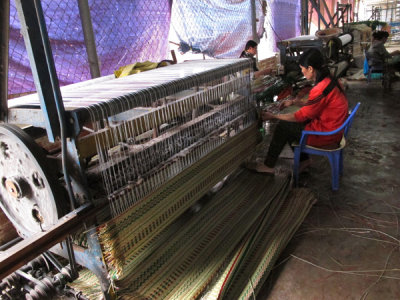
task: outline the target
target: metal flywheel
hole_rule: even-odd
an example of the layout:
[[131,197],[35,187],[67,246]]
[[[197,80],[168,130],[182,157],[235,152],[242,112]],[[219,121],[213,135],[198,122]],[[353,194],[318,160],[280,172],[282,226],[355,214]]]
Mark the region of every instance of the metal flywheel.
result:
[[65,202],[65,194],[58,180],[57,176],[53,173],[54,167],[49,164],[43,151],[28,134],[18,127],[10,124],[0,124],[0,205],[4,212],[16,228],[19,234],[23,237],[28,237],[35,233],[42,231],[44,228],[55,223],[64,213],[63,207]]

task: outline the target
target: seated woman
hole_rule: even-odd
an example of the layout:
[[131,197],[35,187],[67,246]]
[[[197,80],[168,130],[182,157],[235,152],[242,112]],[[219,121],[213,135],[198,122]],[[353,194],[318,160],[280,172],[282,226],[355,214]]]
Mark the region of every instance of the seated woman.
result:
[[[292,105],[302,106],[297,112],[284,114],[272,114],[266,111],[262,112],[262,117],[263,121],[274,119],[280,120],[277,125],[270,144],[267,156],[264,163],[258,163],[255,168],[257,172],[273,174],[275,165],[282,150],[287,143],[299,142],[303,130],[328,132],[336,129],[342,125],[348,116],[348,104],[347,99],[341,86],[337,79],[332,77],[328,68],[324,63],[324,58],[320,51],[316,49],[309,49],[300,56],[299,62],[301,70],[306,79],[314,81],[315,86],[310,90],[308,99],[297,99],[286,100],[281,103],[281,109]],[[309,136],[306,144],[318,147],[329,147],[340,142],[342,135],[341,133],[331,136]],[[309,157],[304,153],[300,159],[303,165],[309,163]]]
[[371,46],[367,52],[367,59],[369,67],[372,67],[379,70],[384,70],[384,64],[386,63],[390,66],[396,71],[400,71],[400,55],[399,51],[395,51],[391,53],[388,52],[384,45],[389,37],[389,33],[385,31],[375,31],[373,35]]

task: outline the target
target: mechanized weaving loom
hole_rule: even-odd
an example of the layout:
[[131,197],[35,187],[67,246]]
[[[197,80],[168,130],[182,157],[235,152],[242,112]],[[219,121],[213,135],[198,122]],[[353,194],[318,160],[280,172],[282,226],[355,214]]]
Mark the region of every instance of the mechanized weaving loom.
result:
[[[242,173],[233,187],[228,187],[208,207],[192,218],[182,220],[181,216],[208,191],[225,177],[233,172],[254,149],[259,139],[256,111],[250,92],[249,60],[241,59],[228,60],[192,61],[118,79],[108,77],[62,88],[64,104],[76,134],[69,142],[69,161],[79,168],[70,173],[74,194],[81,206],[88,200],[96,207],[103,207],[96,212],[96,219],[87,225],[100,225],[90,229],[84,246],[73,245],[77,262],[93,271],[99,278],[104,292],[108,292],[112,281],[116,282],[121,297],[137,299],[148,298],[156,299],[189,297],[194,298],[205,293],[212,283],[221,288],[217,275],[225,268],[237,267],[234,262],[243,255],[242,250],[255,251],[247,244],[266,243],[271,224],[284,204],[289,183],[288,178],[273,179],[260,175]],[[22,130],[10,125],[3,125],[1,138],[3,160],[8,163],[2,170],[2,207],[23,236],[27,237],[56,222],[66,210],[65,184],[59,184],[62,170],[50,173],[50,164],[60,156],[56,143],[41,142],[47,153],[45,158],[36,144]],[[27,109],[32,111],[31,116],[36,116],[35,107],[39,107],[38,95],[30,95],[10,101],[10,119],[23,124]],[[237,296],[243,291],[235,285],[226,291]],[[35,126],[44,127],[43,118],[30,119]],[[54,247],[53,252],[66,256],[65,249]],[[101,206],[104,198],[108,198],[109,206]],[[312,201],[306,207],[300,202],[301,209],[309,210]],[[260,283],[266,270],[261,269]],[[298,225],[292,218],[290,227]],[[104,264],[95,258],[104,257]],[[21,144],[25,145],[24,152],[20,152]],[[209,261],[210,255],[219,259]],[[268,232],[259,234],[260,229]]]
[[[236,251],[248,247],[247,243],[266,242],[258,232],[271,228],[259,225],[274,220],[271,216],[266,219],[263,215],[278,214],[286,198],[289,178],[273,179],[260,175],[241,173],[234,187],[230,187],[212,202],[211,206],[192,218],[185,220],[181,219],[185,212],[215,185],[238,168],[242,161],[252,153],[259,139],[257,118],[250,91],[249,61],[242,59],[228,60],[194,61],[170,66],[118,79],[108,77],[61,88],[68,119],[73,121],[75,135],[68,142],[69,160],[75,167],[70,176],[75,197],[80,206],[90,201],[95,208],[96,219],[91,221],[84,246],[74,244],[76,261],[94,272],[99,278],[103,291],[107,294],[113,280],[120,289],[118,294],[127,298],[180,298],[183,294],[195,298],[204,293],[213,281],[218,287],[217,274],[234,262],[229,262]],[[22,235],[28,237],[56,222],[67,210],[65,184],[60,176],[62,169],[55,170],[49,165],[60,156],[57,143],[43,142],[44,136],[36,139],[43,149],[20,129],[11,125],[2,125],[1,134],[3,162],[2,207]],[[45,127],[39,112],[39,100],[37,95],[31,95],[10,101],[10,119],[21,124],[31,110],[31,122],[37,127]],[[65,248],[53,247],[52,251],[68,257]],[[243,292],[235,285],[235,296]],[[191,274],[194,268],[208,268]],[[209,260],[210,255],[220,258],[215,261]],[[103,206],[104,198],[108,199],[109,205]],[[312,201],[305,207],[299,203],[307,211]]]
[[[288,197],[288,176],[274,178],[245,171],[235,172],[243,161],[253,152],[259,140],[258,121],[250,83],[251,60],[243,59],[189,61],[117,79],[110,76],[59,88],[44,23],[37,20],[38,15],[29,18],[32,2],[18,2],[21,7],[21,21],[38,93],[11,100],[8,104],[8,123],[0,125],[0,206],[25,240],[0,255],[1,288],[9,294],[24,289],[18,285],[21,277],[31,282],[26,296],[32,299],[46,299],[78,277],[75,262],[89,270],[96,276],[100,291],[106,299],[174,299],[205,298],[246,299],[257,293],[277,257],[305,216],[315,199],[305,190]],[[59,273],[35,278],[25,272],[34,268],[32,263],[23,265],[42,253],[55,266]],[[190,208],[230,174],[232,178],[197,214],[190,213]],[[53,252],[69,259],[69,264],[63,268],[54,258]],[[34,264],[45,264],[41,259],[36,259]],[[88,294],[81,285],[77,288]]]
[[[95,206],[106,197],[109,201],[112,217],[121,214],[169,180],[182,176],[182,172],[204,158],[209,163],[203,182],[190,182],[190,186],[195,188],[184,193],[179,203],[168,203],[157,205],[160,215],[156,225],[152,224],[143,230],[155,231],[156,227],[164,228],[239,164],[256,143],[255,110],[249,94],[249,73],[242,72],[249,68],[248,60],[219,60],[215,61],[195,61],[163,68],[119,79],[105,78],[71,86],[62,91],[64,104],[69,120],[74,120],[75,134],[69,142],[69,163],[75,167],[70,176],[76,201],[81,205],[90,200]],[[35,142],[17,127],[5,124],[2,128],[2,151],[4,164],[2,170],[2,207],[22,235],[27,237],[56,222],[67,210],[63,188],[56,176],[63,171],[51,172],[49,156],[56,162],[58,154],[56,150],[57,144],[47,143],[44,147],[48,155],[44,157]],[[39,108],[38,95],[31,95],[10,101],[10,119],[20,124],[28,123],[23,118],[29,114],[29,121],[37,127],[45,127]],[[218,148],[223,159],[215,155],[211,160],[206,156]],[[211,164],[216,160],[222,162],[216,167]],[[181,178],[177,184],[183,185],[185,180]],[[148,213],[154,218],[154,211],[150,209]],[[192,176],[188,180],[199,178]],[[108,214],[104,213],[105,220]],[[235,147],[240,142],[241,146]]]

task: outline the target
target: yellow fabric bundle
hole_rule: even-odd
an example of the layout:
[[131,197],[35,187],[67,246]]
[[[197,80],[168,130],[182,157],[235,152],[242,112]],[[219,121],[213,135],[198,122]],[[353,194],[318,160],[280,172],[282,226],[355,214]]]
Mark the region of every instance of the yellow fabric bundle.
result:
[[121,67],[118,70],[114,71],[115,77],[118,78],[123,77],[134,74],[149,70],[154,69],[157,67],[158,63],[150,62],[151,61],[146,61],[144,62],[138,62]]

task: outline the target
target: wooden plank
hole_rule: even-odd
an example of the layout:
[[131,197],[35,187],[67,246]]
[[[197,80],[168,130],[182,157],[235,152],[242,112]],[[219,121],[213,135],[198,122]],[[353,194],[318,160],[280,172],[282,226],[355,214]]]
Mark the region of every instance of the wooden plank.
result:
[[0,246],[18,237],[18,235],[14,227],[2,210],[0,208]]

